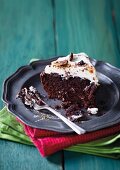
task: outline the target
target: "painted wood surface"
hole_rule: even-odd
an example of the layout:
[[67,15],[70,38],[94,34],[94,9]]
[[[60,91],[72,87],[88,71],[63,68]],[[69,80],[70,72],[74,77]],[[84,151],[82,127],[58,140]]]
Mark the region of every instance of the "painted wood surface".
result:
[[[64,55],[72,51],[74,52],[85,51],[89,55],[99,60],[102,60],[110,63],[120,68],[120,29],[120,11],[119,13],[120,5],[120,1],[114,0],[116,1],[111,1],[103,0],[99,1],[95,0],[85,0],[87,1],[79,0],[69,0],[69,4],[67,0],[62,1],[60,0],[56,0],[55,3],[56,35],[56,39],[57,55],[63,54]],[[65,152],[64,153],[65,166],[65,170],[72,170],[74,169],[79,170],[86,169],[105,170],[107,166],[109,170],[114,170],[112,169],[120,170],[120,161],[112,160],[106,158],[102,158],[88,155],[83,155],[79,153]]]
[[[41,58],[49,57],[55,55],[54,39],[53,18],[53,10],[51,0],[40,1],[38,0],[35,1],[31,0],[0,0],[0,92],[1,90],[3,80],[13,73],[16,69],[23,65],[27,64],[31,58],[37,57]],[[42,158],[39,153],[35,147],[30,147],[23,145],[5,141],[4,140],[0,140],[0,156],[0,170],[36,170],[40,169],[51,170],[53,169],[58,170],[62,170],[62,156],[60,151],[58,153],[49,157],[49,159]],[[1,108],[3,104],[1,100],[0,104]]]
[[55,7],[56,29],[57,54],[61,54],[62,53],[64,55],[72,51],[75,52],[84,51],[90,56],[100,60],[103,60],[110,63],[114,65],[118,65],[118,60],[120,63],[120,57],[119,50],[117,47],[116,31],[114,26],[113,17],[113,12],[112,5],[111,1],[103,0],[100,1],[96,0],[86,0],[84,3],[84,0],[69,0],[69,4],[67,0],[62,1],[60,0],[56,0]]
[[0,170],[54,170],[62,170],[61,162],[62,160],[60,153],[57,153],[47,158],[42,158],[39,153],[37,149],[33,146],[28,146],[17,143],[6,141],[4,141],[0,140]]
[[35,1],[31,0],[9,0],[11,1],[5,0],[0,0],[0,64],[0,92],[3,80],[11,74],[18,68],[23,65],[27,64],[31,58],[37,57],[42,58],[49,57],[55,55],[54,39],[53,18],[53,10],[51,0],[40,1],[38,0]]
[[[19,67],[28,63],[30,59],[35,58],[46,59],[56,55],[65,55],[71,52],[76,53],[82,51],[86,52],[88,55],[97,59],[106,61],[120,68],[120,5],[120,1],[116,0],[85,0],[26,0],[0,0],[0,94],[3,80],[15,71]],[[36,148],[1,140],[0,141],[0,150],[2,154],[0,154],[0,170],[23,170],[28,168],[30,170],[38,169],[49,170],[58,170],[62,169],[67,170],[94,170],[104,170],[107,166],[109,170],[120,170],[120,161],[88,155],[84,155],[79,153],[64,151],[64,155],[60,152],[57,153],[47,158],[42,158],[39,154]],[[0,107],[2,108],[3,104],[0,100]],[[62,162],[63,156],[64,156],[64,166]]]
[[65,150],[65,154],[64,158],[65,160],[64,169],[67,170],[90,170],[88,169],[93,170],[107,170],[105,169],[112,170],[120,170],[120,160],[114,160],[101,157],[92,156],[90,155],[84,154],[73,152],[68,152],[70,151],[66,152]]

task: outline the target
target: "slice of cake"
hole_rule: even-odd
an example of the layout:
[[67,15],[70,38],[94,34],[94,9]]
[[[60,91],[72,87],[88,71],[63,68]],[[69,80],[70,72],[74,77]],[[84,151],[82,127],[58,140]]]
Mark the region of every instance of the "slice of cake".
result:
[[96,71],[89,58],[85,53],[81,53],[75,54],[72,53],[68,55],[69,56],[59,58],[55,61],[51,62],[51,64],[46,66],[44,70],[40,75],[40,78],[44,88],[50,98],[62,100],[63,103],[69,105],[76,104],[81,108],[90,108],[95,107],[95,93],[98,86],[98,79],[96,73]]

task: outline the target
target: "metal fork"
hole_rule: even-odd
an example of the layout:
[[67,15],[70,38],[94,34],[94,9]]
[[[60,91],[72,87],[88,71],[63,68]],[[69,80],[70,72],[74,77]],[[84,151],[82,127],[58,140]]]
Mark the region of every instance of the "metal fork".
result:
[[43,104],[45,105],[41,105],[41,106],[35,103],[34,102],[33,106],[35,110],[40,111],[38,110],[46,109],[50,111],[58,117],[72,129],[78,134],[81,135],[79,134],[84,134],[86,131],[85,130],[74,123],[72,122],[61,114],[49,106],[45,103]]

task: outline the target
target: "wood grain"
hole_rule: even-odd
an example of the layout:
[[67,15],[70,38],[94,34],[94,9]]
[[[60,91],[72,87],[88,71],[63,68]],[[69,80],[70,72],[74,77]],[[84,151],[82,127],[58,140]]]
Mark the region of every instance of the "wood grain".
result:
[[[1,89],[3,81],[3,80],[9,76],[18,68],[23,65],[27,64],[31,58],[39,58],[41,59],[55,55],[54,40],[53,19],[53,13],[51,0],[40,1],[38,0],[35,1],[31,0],[20,0],[22,1],[16,0],[10,0],[9,2],[6,0],[0,0],[0,64],[0,91],[1,93]],[[2,102],[0,102],[0,106],[2,107]]]
[[[55,55],[54,39],[53,18],[53,10],[51,0],[40,1],[38,0],[32,1],[34,0],[0,0],[0,93],[3,81],[5,79],[13,73],[17,69],[21,66],[27,64],[31,58],[39,58],[41,59]],[[40,169],[49,170],[53,169],[58,170],[62,169],[61,161],[61,152],[58,153],[49,157],[50,159],[42,158],[39,153],[35,147],[30,147],[23,145],[11,142],[0,140],[0,152],[3,154],[0,154],[0,170],[27,170],[25,169],[34,170]],[[2,101],[0,101],[0,106],[2,109]]]
[[75,170],[73,169],[78,170],[107,170],[105,169],[114,170],[120,170],[120,160],[114,160],[101,157],[92,156],[90,155],[84,154],[73,152],[69,152],[65,151],[65,158],[64,156],[65,162],[65,170]]
[[120,58],[119,49],[118,51],[116,43],[117,45],[116,35],[114,27],[114,23],[113,23],[111,2],[102,0],[101,1],[95,0],[86,0],[84,3],[84,0],[69,0],[69,4],[67,0],[56,0],[55,2],[55,6],[56,28],[56,34],[57,50],[57,54],[62,54],[64,55],[70,53],[71,51],[77,53],[81,51],[85,52],[90,56],[97,59],[102,60],[103,60],[112,64],[118,66],[118,60],[120,63]]
[[36,170],[42,170],[40,169],[46,170],[50,170],[54,169],[56,170],[60,170],[62,169],[60,164],[61,160],[60,155],[59,153],[53,155],[48,158],[50,159],[42,158],[40,155],[38,151],[35,147],[31,146],[27,146],[25,145],[12,142],[4,141],[0,140],[0,152],[2,153],[0,156],[0,170]]
[[116,33],[117,44],[117,48],[118,48],[120,54],[120,1],[116,0],[113,0],[112,3],[112,15],[115,29]]
[[[67,0],[56,0],[55,3],[55,10],[54,8],[55,13],[56,23],[55,27],[56,35],[56,39],[57,55],[61,54],[65,55],[71,52],[75,52],[77,53],[81,51],[85,52],[90,56],[94,58],[108,62],[120,68],[120,58],[118,37],[120,38],[119,31],[117,33],[116,30],[119,30],[120,23],[119,12],[120,6],[117,4],[120,4],[117,0],[113,3],[112,1],[103,0],[99,1],[95,0],[69,0],[69,4]],[[91,170],[95,169],[100,170],[105,170],[107,166],[108,170],[118,170],[120,166],[120,161],[111,159],[77,153],[70,152],[64,151],[64,162],[65,170],[82,169],[87,170],[87,169]],[[117,15],[114,22],[114,12]],[[116,26],[114,25],[116,21]]]

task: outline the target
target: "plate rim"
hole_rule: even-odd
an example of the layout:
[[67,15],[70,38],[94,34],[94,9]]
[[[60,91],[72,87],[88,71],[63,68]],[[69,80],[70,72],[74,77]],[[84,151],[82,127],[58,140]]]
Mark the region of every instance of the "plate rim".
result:
[[[34,65],[37,63],[41,64],[41,66],[44,62],[44,64],[52,61],[58,58],[59,57],[64,57],[62,56],[54,56],[54,57],[47,59],[33,61],[26,65],[19,67],[16,71],[3,81],[2,92],[2,101],[6,104],[7,108],[9,111],[11,113],[16,117],[20,119],[21,121],[30,126],[36,128],[38,128],[36,125],[30,124],[32,123],[27,121],[27,119],[25,123],[22,119],[23,118],[18,117],[17,114],[14,113],[14,111],[16,112],[14,109],[13,111],[14,103],[10,102],[7,98],[8,88],[7,88],[9,83],[13,78],[18,76],[20,72],[21,73],[23,70],[24,69],[34,69]],[[90,59],[94,64],[95,65],[99,64],[106,65],[106,66],[112,68],[110,69],[114,69],[119,72],[120,72],[120,68],[118,68],[114,66],[109,63],[104,61],[98,60],[91,58]],[[69,133],[70,131],[70,133],[74,131],[70,129],[71,130],[67,130],[67,133]],[[44,129],[48,130],[49,129],[44,127],[43,130]],[[66,131],[62,130],[61,133],[63,132],[65,133]],[[42,128],[39,128],[39,129],[43,129]],[[112,120],[111,123],[112,125]],[[56,131],[55,129],[54,131]]]

